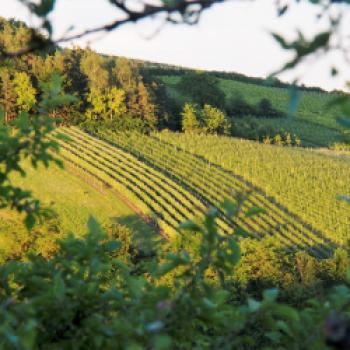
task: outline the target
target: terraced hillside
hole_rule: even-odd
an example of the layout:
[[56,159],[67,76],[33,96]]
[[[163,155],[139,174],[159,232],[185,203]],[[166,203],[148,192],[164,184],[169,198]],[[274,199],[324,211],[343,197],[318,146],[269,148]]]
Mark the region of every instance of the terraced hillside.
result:
[[[269,193],[254,185],[238,174],[218,166],[179,147],[154,137],[138,135],[104,135],[110,142],[106,142],[87,134],[76,128],[63,128],[59,130],[69,137],[69,141],[61,141],[63,157],[108,183],[113,188],[123,193],[136,203],[144,212],[154,216],[163,230],[169,235],[175,235],[177,224],[186,219],[200,216],[208,205],[216,206],[222,214],[219,222],[222,232],[230,233],[234,225],[224,217],[219,205],[225,197],[234,197],[238,193],[250,193],[240,216],[237,221],[245,231],[258,238],[270,236],[276,237],[276,243],[286,248],[299,249],[307,249],[316,256],[327,256],[337,243],[332,236],[327,236],[285,206]],[[242,213],[252,207],[262,207],[267,212],[255,218]]]

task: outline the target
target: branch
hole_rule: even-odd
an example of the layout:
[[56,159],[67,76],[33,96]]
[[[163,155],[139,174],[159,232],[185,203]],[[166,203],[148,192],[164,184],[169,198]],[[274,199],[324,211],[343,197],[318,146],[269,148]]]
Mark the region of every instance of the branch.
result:
[[[63,43],[78,39],[93,34],[101,32],[110,32],[128,23],[135,23],[146,18],[152,17],[159,14],[164,13],[168,14],[166,21],[177,24],[179,23],[183,23],[191,25],[197,23],[200,15],[202,11],[209,8],[216,3],[221,3],[228,0],[174,0],[172,5],[153,6],[155,5],[144,4],[144,8],[140,11],[134,11],[127,7],[125,0],[110,0],[110,3],[116,7],[124,13],[126,17],[122,19],[118,19],[108,24],[83,31],[77,34],[66,36],[56,40],[47,39],[37,42],[34,41],[35,44],[21,50],[13,52],[9,52],[1,48],[0,49],[0,58],[12,58],[17,57]],[[178,21],[170,16],[176,13],[180,14],[181,17]],[[40,36],[32,31],[32,42]],[[188,9],[195,6],[199,9]]]

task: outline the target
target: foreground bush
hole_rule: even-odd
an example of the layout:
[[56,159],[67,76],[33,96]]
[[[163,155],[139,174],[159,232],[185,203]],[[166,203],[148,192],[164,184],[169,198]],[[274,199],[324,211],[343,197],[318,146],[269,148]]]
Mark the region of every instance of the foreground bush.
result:
[[[193,232],[197,249],[190,251],[179,249],[177,253],[164,253],[160,255],[160,262],[154,262],[146,273],[140,273],[132,266],[117,258],[116,251],[121,248],[119,242],[108,240],[107,236],[92,218],[89,222],[89,232],[83,240],[70,236],[59,244],[59,250],[50,258],[32,255],[27,262],[10,262],[0,267],[0,349],[184,349],[326,349],[326,342],[346,350],[348,333],[346,314],[349,310],[350,288],[343,286],[334,288],[325,300],[311,299],[306,307],[299,310],[277,301],[278,291],[274,289],[266,290],[259,300],[251,298],[240,304],[234,303],[233,286],[235,265],[240,261],[240,249],[235,240],[236,235],[223,236],[218,232],[215,221],[218,215],[216,210],[210,209],[202,223],[188,222],[182,225],[182,231]],[[235,205],[229,202],[224,205],[227,214],[231,216],[237,211]],[[168,283],[169,275],[173,283]]]

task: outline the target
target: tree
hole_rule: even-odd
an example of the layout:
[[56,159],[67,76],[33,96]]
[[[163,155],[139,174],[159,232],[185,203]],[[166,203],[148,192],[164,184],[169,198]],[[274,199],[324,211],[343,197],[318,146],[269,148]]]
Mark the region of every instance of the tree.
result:
[[202,118],[204,125],[204,127],[207,133],[224,134],[226,135],[230,133],[230,124],[224,113],[220,110],[207,104],[205,104],[201,112]]
[[178,90],[189,99],[194,103],[196,103],[202,108],[206,103],[219,108],[223,108],[225,104],[225,96],[224,92],[220,89],[219,84],[219,80],[215,76],[199,71],[190,71],[185,74],[180,81],[177,86]]
[[127,94],[133,91],[137,88],[137,81],[138,73],[136,64],[126,58],[122,57],[118,57],[116,60],[115,66],[112,72],[115,78],[115,82],[121,86]]
[[145,120],[150,127],[153,128],[156,126],[156,122],[155,107],[151,100],[151,97],[146,87],[142,81],[139,81],[138,85],[137,86],[137,116],[141,119]]
[[100,91],[104,91],[108,85],[108,72],[105,66],[105,62],[102,56],[98,54],[90,49],[86,49],[81,57],[80,66],[81,72],[85,74],[88,80],[88,84],[90,88],[96,89]]
[[48,54],[44,56],[32,55],[30,59],[31,72],[34,77],[40,82],[48,82],[51,78],[53,73],[56,72],[60,73],[63,82],[65,82],[67,78],[64,74],[64,57],[62,53],[58,50],[52,54]]
[[259,102],[258,107],[259,111],[261,114],[262,115],[268,116],[271,110],[273,109],[272,104],[270,100],[266,98],[262,98]]
[[9,69],[5,68],[0,70],[1,88],[1,97],[0,101],[4,109],[4,120],[6,123],[14,118],[16,114],[16,96],[15,87]]
[[125,91],[116,87],[112,87],[109,91],[107,95],[107,104],[108,112],[107,112],[111,120],[114,119],[120,118],[120,117],[124,116],[127,111],[125,103]]
[[200,121],[198,117],[198,109],[196,105],[190,103],[186,103],[183,108],[183,110],[181,114],[182,118],[182,129],[184,132],[197,133],[201,131],[201,125]]
[[29,112],[36,103],[36,91],[33,87],[30,78],[28,74],[24,72],[16,72],[14,76],[14,81],[13,79],[14,87],[17,96],[16,100],[17,106],[20,110],[24,111]]
[[87,96],[87,100],[90,104],[90,107],[87,109],[86,114],[87,118],[93,120],[100,120],[105,118],[107,114],[107,106],[106,97],[104,93],[96,87],[92,87],[89,92]]

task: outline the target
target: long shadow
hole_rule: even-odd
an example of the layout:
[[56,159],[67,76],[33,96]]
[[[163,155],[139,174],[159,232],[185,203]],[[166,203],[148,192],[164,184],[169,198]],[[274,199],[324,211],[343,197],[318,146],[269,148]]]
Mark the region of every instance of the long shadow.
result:
[[132,244],[135,248],[141,252],[146,255],[151,254],[151,252],[156,250],[161,244],[165,243],[165,239],[160,235],[146,223],[138,216],[136,214],[132,215],[128,215],[119,217],[115,217],[111,218],[112,223],[115,223],[126,226],[132,230]]

